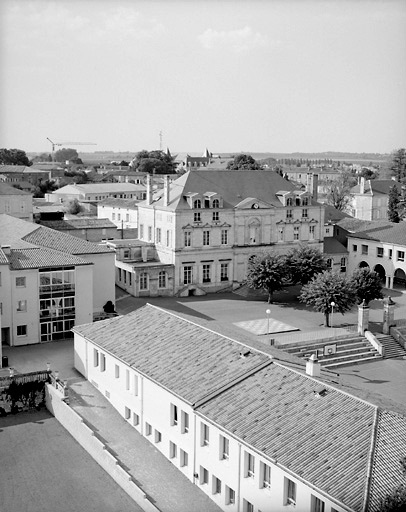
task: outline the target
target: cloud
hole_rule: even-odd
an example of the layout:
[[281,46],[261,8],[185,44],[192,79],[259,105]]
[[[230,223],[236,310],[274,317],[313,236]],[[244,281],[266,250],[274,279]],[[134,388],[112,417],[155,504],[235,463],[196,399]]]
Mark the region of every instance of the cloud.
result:
[[244,52],[263,47],[275,46],[280,42],[270,41],[267,35],[264,35],[258,32],[254,32],[251,27],[245,26],[244,28],[235,30],[225,31],[217,31],[210,28],[198,36],[198,39],[204,48],[209,49],[213,49],[219,47],[228,47],[237,52]]

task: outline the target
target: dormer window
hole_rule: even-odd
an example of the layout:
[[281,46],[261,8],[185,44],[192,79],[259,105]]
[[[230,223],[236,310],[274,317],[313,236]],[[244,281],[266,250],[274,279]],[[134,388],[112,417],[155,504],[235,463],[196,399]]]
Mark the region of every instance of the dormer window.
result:
[[303,197],[302,200],[302,204],[303,206],[307,206],[309,203],[309,198],[307,197]]
[[220,207],[220,203],[219,199],[214,199],[212,204],[213,206],[213,208],[218,208]]
[[300,206],[301,202],[300,197],[296,197],[295,202],[296,206]]
[[202,200],[198,199],[194,201],[194,208],[197,208],[195,209],[199,208],[200,210],[201,206],[201,201]]
[[290,197],[286,199],[286,206],[293,206],[293,199]]

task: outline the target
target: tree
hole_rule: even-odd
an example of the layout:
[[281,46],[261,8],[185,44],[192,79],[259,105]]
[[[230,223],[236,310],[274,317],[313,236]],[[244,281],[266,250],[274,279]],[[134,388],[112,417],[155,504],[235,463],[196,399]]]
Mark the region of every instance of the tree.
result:
[[72,161],[79,158],[78,154],[76,150],[71,148],[63,148],[55,152],[55,160],[58,162],[63,162],[72,160]]
[[358,304],[361,304],[364,300],[367,305],[371,300],[379,299],[383,298],[382,286],[380,277],[377,272],[373,271],[366,267],[355,270],[352,276],[352,280],[356,289],[357,299]]
[[380,512],[404,512],[406,509],[406,484],[402,483],[383,499],[381,499],[380,508],[377,510]]
[[334,303],[334,311],[338,312],[343,314],[351,309],[356,302],[357,297],[355,288],[352,282],[340,274],[327,271],[318,274],[307,284],[303,287],[299,296],[300,301],[312,306],[315,310],[324,314],[325,318],[325,326],[329,328],[329,320],[332,309],[331,303]]
[[52,192],[57,189],[58,189],[58,186],[55,181],[47,180],[46,181],[42,183],[43,182],[40,183],[34,188],[33,193],[33,197],[36,198],[43,198],[47,192],[48,193]]
[[257,289],[263,289],[267,291],[268,295],[268,303],[272,302],[273,293],[276,291],[281,290],[286,279],[287,275],[285,263],[284,264],[285,258],[282,256],[270,253],[259,256],[253,256],[249,261],[247,277],[247,284],[250,288]]
[[314,248],[302,244],[300,247],[292,250],[287,254],[285,262],[289,272],[290,280],[294,283],[300,283],[303,285],[307,284],[317,273],[320,273],[327,269],[327,264],[322,252]]
[[403,208],[400,202],[401,197],[397,188],[395,184],[389,189],[388,210],[388,220],[394,223],[399,223],[403,216]]
[[391,173],[399,183],[406,183],[406,148],[402,148],[397,150],[392,153],[392,158],[390,166]]
[[19,165],[30,166],[33,164],[29,160],[26,154],[23,150],[17,149],[12,149],[0,148],[0,164],[5,165]]
[[227,165],[227,169],[232,170],[257,170],[262,169],[260,165],[251,155],[243,154],[238,155],[234,156],[233,160],[229,161]]
[[350,191],[352,187],[356,184],[356,180],[351,174],[347,172],[343,172],[338,179],[333,181],[331,185],[330,189],[327,194],[327,203],[329,204],[338,210],[343,211],[348,211],[351,200]]
[[174,173],[174,166],[173,159],[170,155],[159,150],[149,152],[146,150],[142,150],[135,155],[134,159],[130,162],[130,166],[135,170],[141,172],[145,172],[151,174],[170,174]]
[[65,211],[70,214],[75,215],[76,215],[82,212],[83,211],[83,207],[82,206],[79,202],[78,199],[75,198],[67,203],[65,207]]

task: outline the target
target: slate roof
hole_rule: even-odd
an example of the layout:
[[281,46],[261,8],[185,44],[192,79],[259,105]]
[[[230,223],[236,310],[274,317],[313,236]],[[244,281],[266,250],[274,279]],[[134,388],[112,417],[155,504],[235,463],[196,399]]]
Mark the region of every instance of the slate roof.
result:
[[[372,194],[376,193],[381,194],[388,195],[390,190],[394,186],[396,186],[400,194],[401,191],[401,187],[400,183],[399,183],[394,180],[365,180],[365,194]],[[351,188],[351,193],[360,193],[360,184],[358,184]]]
[[[277,363],[273,363],[200,406],[197,410],[236,438],[249,445],[271,459],[354,510],[361,511],[363,506],[369,456],[374,423],[375,407],[351,396],[321,384],[313,379],[288,369]],[[323,396],[317,396],[316,392],[324,387],[327,391]]]
[[406,222],[404,221],[398,223],[392,223],[388,226],[382,227],[377,227],[354,233],[351,233],[349,236],[356,238],[360,238],[369,239],[377,241],[395,244],[405,246],[406,244]]
[[330,205],[325,204],[323,205],[325,212],[325,223],[331,222],[334,223],[339,221],[343,219],[350,218],[350,219],[354,218],[352,217],[348,214],[337,209]]
[[81,217],[72,219],[52,220],[41,220],[41,225],[57,230],[61,231],[65,230],[80,229],[93,229],[112,228],[117,229],[116,225],[108,219],[98,218],[86,218]]
[[62,194],[67,193],[80,192],[84,194],[89,193],[112,193],[144,191],[146,190],[145,186],[140,184],[124,183],[94,183],[92,184],[83,184],[67,185],[59,189],[54,192],[56,194]]
[[191,404],[247,372],[270,360],[267,356],[253,351],[244,359],[240,359],[240,352],[244,347],[240,344],[220,335],[161,309],[147,304],[146,306],[124,316],[75,327],[73,331],[89,339],[101,348],[122,360],[186,401]]
[[387,220],[376,220],[374,221],[357,219],[350,217],[349,218],[345,218],[337,222],[337,225],[346,230],[353,233],[362,231],[373,228],[377,228],[391,225],[394,224]]
[[31,249],[12,250],[8,259],[12,270],[17,270],[37,268],[86,265],[93,264],[92,263],[76,256],[51,249],[37,248],[29,248]]
[[139,201],[134,199],[111,198],[108,198],[103,200],[98,203],[99,206],[110,206],[123,208],[132,209],[136,210],[138,206]]
[[[216,192],[222,196],[224,208],[233,208],[245,198],[252,197],[264,202],[273,207],[283,207],[276,193],[282,190],[289,191],[297,190],[295,186],[273,171],[233,171],[221,170],[217,171],[213,170],[195,170],[189,171],[170,184],[169,204],[168,209],[191,209],[184,196],[189,193],[197,193]],[[160,190],[154,194],[154,205],[163,207],[163,192]]]
[[344,253],[347,254],[348,252],[347,248],[336,239],[333,237],[324,237],[323,250],[324,254],[340,254]]
[[6,173],[10,174],[11,173],[22,173],[27,169],[29,170],[30,168],[23,165],[0,165],[0,173]]
[[[0,195],[23,195],[27,196],[31,195],[30,193],[14,187],[6,183],[2,182],[0,182]],[[30,183],[29,186],[31,187]]]

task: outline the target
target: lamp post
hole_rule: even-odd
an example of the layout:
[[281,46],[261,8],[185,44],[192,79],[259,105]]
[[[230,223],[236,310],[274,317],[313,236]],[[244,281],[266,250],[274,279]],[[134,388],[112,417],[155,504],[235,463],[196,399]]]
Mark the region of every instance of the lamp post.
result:
[[335,305],[336,305],[334,301],[332,301],[330,305],[331,305],[332,310],[331,311],[331,328],[333,328],[333,319],[334,309]]
[[269,309],[266,310],[267,318],[267,334],[269,334],[270,324],[270,316],[271,310]]

